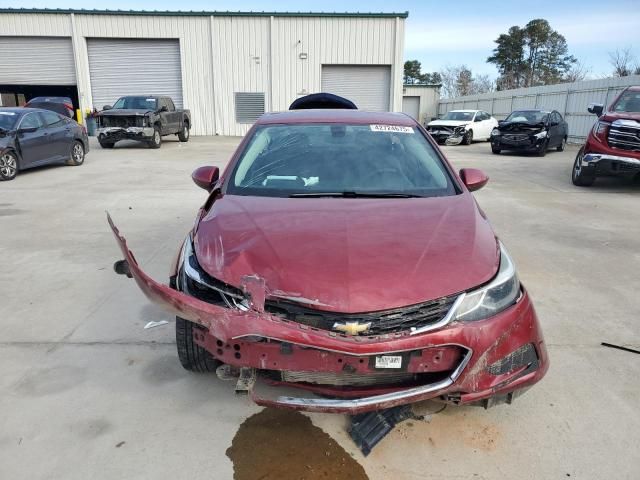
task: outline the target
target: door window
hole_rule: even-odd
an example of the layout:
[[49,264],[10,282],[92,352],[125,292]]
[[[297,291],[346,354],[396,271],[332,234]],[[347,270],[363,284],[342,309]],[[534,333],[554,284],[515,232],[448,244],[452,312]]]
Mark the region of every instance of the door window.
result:
[[56,127],[61,126],[63,122],[63,118],[59,115],[54,112],[47,111],[45,112],[40,112],[44,120],[44,125],[48,127]]
[[43,126],[42,122],[38,114],[34,113],[29,113],[24,116],[20,124],[20,128],[39,128]]
[[175,111],[175,107],[173,102],[172,99],[168,98],[167,97],[166,102],[169,111],[173,112]]

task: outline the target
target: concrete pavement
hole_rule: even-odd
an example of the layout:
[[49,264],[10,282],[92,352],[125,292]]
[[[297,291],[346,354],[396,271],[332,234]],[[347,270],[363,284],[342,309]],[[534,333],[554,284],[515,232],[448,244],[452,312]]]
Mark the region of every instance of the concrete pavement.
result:
[[[143,331],[146,321],[172,318],[146,301],[132,282],[113,274],[112,265],[119,253],[104,218],[108,209],[144,268],[158,279],[166,279],[168,265],[206,194],[190,181],[191,170],[203,164],[225,165],[239,139],[194,137],[186,145],[169,138],[158,151],[131,143],[105,151],[95,144],[82,167],[49,167],[21,173],[14,182],[0,182],[0,320],[0,479],[233,478],[233,467],[225,454],[240,423],[259,409],[243,397],[234,397],[232,384],[181,370],[175,351],[173,324]],[[485,410],[477,408],[448,408],[427,421],[404,423],[364,459],[345,433],[344,416],[311,415],[312,421],[336,439],[364,468],[371,479],[466,479],[523,478],[635,479],[640,465],[640,356],[599,346],[602,341],[640,348],[638,320],[640,309],[640,185],[601,179],[591,188],[572,187],[569,174],[576,149],[561,153],[551,152],[544,158],[492,154],[486,142],[444,149],[455,167],[480,167],[492,178],[476,197],[516,262],[521,278],[532,294],[545,334],[552,365],[546,378],[512,405]]]

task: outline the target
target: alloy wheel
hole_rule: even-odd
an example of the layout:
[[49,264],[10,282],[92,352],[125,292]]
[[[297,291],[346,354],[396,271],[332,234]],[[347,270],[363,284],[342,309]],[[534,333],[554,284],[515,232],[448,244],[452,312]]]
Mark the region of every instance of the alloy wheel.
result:
[[83,154],[84,152],[82,147],[79,143],[75,143],[73,147],[72,155],[74,162],[79,163],[83,161]]
[[0,172],[4,178],[12,178],[16,175],[17,171],[17,166],[16,159],[12,155],[7,153],[0,157]]

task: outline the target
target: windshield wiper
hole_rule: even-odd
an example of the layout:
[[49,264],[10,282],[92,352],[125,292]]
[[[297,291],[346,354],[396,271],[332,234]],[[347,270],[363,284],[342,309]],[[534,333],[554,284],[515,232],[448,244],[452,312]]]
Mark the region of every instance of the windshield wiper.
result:
[[290,198],[317,198],[324,197],[347,198],[421,198],[421,195],[400,193],[369,192],[363,192],[345,191],[343,192],[320,192],[294,193],[289,195]]

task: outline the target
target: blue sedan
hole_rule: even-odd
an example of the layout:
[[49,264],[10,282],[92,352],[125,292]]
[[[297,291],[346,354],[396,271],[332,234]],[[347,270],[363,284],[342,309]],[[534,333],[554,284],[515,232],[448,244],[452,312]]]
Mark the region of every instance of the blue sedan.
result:
[[0,180],[11,180],[15,178],[19,171],[47,164],[62,163],[75,166],[81,165],[89,148],[89,143],[86,130],[72,119],[49,110],[15,107],[17,108],[0,108]]

